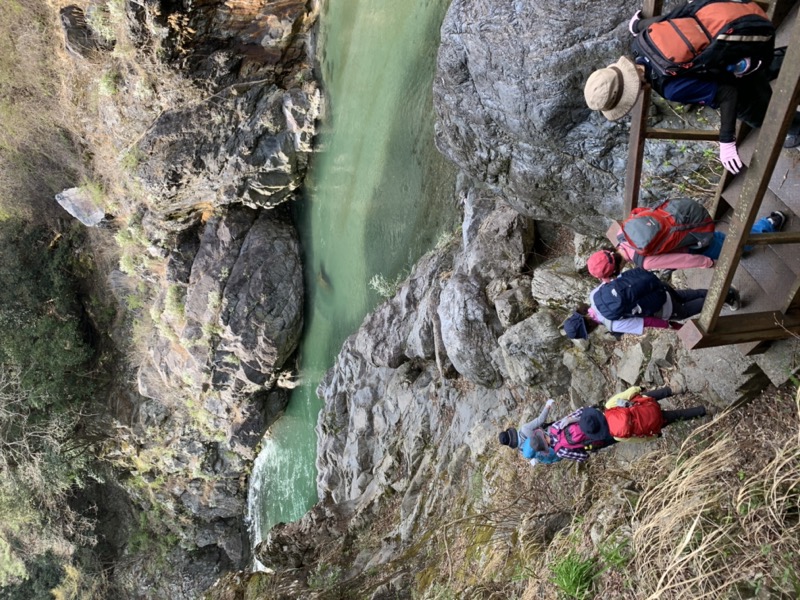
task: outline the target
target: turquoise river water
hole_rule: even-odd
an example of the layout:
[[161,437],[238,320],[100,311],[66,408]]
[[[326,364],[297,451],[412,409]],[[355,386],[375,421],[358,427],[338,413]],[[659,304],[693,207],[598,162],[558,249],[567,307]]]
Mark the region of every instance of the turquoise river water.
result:
[[270,429],[254,466],[249,497],[249,518],[255,543],[276,523],[297,520],[316,502],[316,422],[321,403],[314,393],[322,375],[330,368],[345,338],[356,330],[367,313],[381,300],[368,284],[375,274],[390,280],[409,270],[416,259],[433,247],[442,233],[454,231],[459,221],[454,199],[455,169],[436,151],[433,141],[433,114],[431,91],[441,22],[450,0],[339,0],[328,3],[321,18],[322,73],[330,110],[306,184],[305,198],[297,205],[297,222],[303,244],[307,291],[305,326],[300,352],[300,369],[303,385],[294,390],[285,415]]

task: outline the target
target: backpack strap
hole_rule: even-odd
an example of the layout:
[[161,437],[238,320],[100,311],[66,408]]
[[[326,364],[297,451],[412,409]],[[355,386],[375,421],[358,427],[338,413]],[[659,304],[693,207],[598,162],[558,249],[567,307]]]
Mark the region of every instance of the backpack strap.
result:
[[646,257],[635,250],[632,257],[633,264],[637,267],[644,268],[644,262]]

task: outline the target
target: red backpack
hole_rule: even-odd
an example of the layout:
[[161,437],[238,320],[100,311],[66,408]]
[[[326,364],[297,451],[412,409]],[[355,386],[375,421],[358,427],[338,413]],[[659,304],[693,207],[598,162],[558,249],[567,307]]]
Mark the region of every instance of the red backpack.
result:
[[715,223],[705,208],[696,201],[686,198],[668,200],[654,208],[641,207],[633,209],[630,215],[622,224],[621,234],[636,251],[633,262],[640,267],[644,257],[668,253],[678,248],[691,247],[695,249],[701,249],[709,245],[713,238]]

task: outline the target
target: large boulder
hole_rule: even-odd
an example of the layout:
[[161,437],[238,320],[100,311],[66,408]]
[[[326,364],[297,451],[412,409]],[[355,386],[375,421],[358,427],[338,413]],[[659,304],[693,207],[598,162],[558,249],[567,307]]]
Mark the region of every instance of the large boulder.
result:
[[175,109],[162,114],[139,143],[137,153],[142,159],[136,166],[136,175],[144,188],[154,200],[152,210],[164,220],[178,223],[184,215],[193,214],[199,216],[213,206],[244,204],[254,207],[273,207],[287,200],[303,180],[312,148],[312,140],[320,108],[320,94],[316,84],[309,82],[301,88],[286,90],[274,85],[243,85],[243,91],[226,90],[198,104]]
[[579,0],[557,3],[525,3],[514,0],[453,0],[442,26],[437,72],[434,85],[437,146],[471,176],[500,192],[507,202],[524,215],[538,219],[560,221],[585,232],[603,232],[609,217],[618,217],[625,165],[627,125],[611,124],[585,106],[582,89],[590,72],[623,54],[630,37],[625,24],[641,4],[630,0],[612,4]]
[[442,291],[438,311],[443,342],[448,357],[457,371],[468,380],[480,385],[491,388],[500,387],[503,379],[491,359],[491,353],[497,346],[497,338],[501,332],[501,325],[494,310],[489,306],[483,287],[478,279],[457,272],[450,279]]
[[159,397],[148,389],[148,382],[158,381],[178,391],[190,384],[194,390],[212,389],[222,394],[229,403],[270,386],[281,368],[297,346],[302,329],[303,285],[299,242],[293,226],[273,212],[259,212],[239,207],[207,221],[196,246],[189,242],[180,246],[185,252],[173,251],[170,270],[172,283],[164,289],[160,301],[160,335],[151,347],[152,359],[140,375],[140,391],[144,396]]
[[507,330],[498,340],[498,347],[492,355],[508,383],[512,385],[527,386],[542,383],[552,397],[564,392],[569,388],[569,374],[562,363],[560,353],[567,341],[561,334],[559,328],[561,319],[550,310],[541,310]]

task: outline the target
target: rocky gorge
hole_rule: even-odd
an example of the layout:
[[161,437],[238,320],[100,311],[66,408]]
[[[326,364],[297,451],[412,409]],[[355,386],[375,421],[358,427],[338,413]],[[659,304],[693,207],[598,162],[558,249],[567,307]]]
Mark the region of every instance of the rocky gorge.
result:
[[[557,414],[600,402],[626,385],[660,386],[668,381],[722,409],[739,398],[744,379],[766,383],[771,373],[752,360],[733,359],[725,349],[691,356],[671,332],[622,343],[598,330],[586,341],[573,342],[561,334],[561,322],[595,284],[585,271],[585,257],[600,245],[610,219],[619,217],[628,129],[588,113],[580,91],[588,73],[624,52],[625,22],[639,5],[631,1],[612,6],[578,0],[551,6],[507,0],[453,0],[443,24],[434,88],[437,148],[461,170],[454,199],[464,210],[460,233],[422,258],[394,296],[379,306],[347,341],[317,390],[324,403],[317,428],[318,504],[296,523],[277,525],[254,554],[271,572],[266,597],[412,598],[437,580],[432,554],[450,553],[446,529],[493,504],[493,496],[524,486],[499,466],[508,459],[495,444],[498,430],[531,419],[548,396],[556,399]],[[279,415],[289,397],[281,382],[301,339],[303,320],[302,250],[286,207],[302,186],[325,103],[315,65],[315,24],[323,9],[315,0],[125,1],[123,19],[137,61],[153,61],[147,69],[115,66],[116,86],[126,92],[100,101],[101,123],[86,123],[88,140],[110,126],[119,129],[106,155],[126,158],[127,183],[109,208],[123,241],[121,267],[109,273],[109,286],[122,309],[114,343],[126,347],[130,331],[138,326],[145,355],[131,367],[136,386],[111,400],[120,435],[107,451],[131,497],[121,527],[134,528],[128,512],[160,515],[151,525],[177,536],[162,569],[142,572],[140,563],[118,560],[116,575],[135,598],[169,598],[240,597],[258,576],[246,572],[251,556],[244,516],[248,469],[261,435]],[[664,142],[648,147],[650,194],[660,194],[704,169],[703,156]],[[525,533],[544,546],[573,521],[570,511],[561,507],[526,523]],[[90,70],[111,62],[111,49],[80,37],[76,60]],[[667,120],[710,118],[703,114],[683,116],[656,105],[653,118]],[[613,532],[612,520],[598,520],[592,535],[601,541]],[[628,447],[615,453],[625,463],[645,451]],[[92,19],[66,27],[75,27],[91,34]],[[118,559],[126,556],[125,541],[119,540]],[[103,10],[102,3],[92,3],[81,11]],[[483,542],[501,539],[496,527]],[[585,472],[569,474],[586,485]]]

